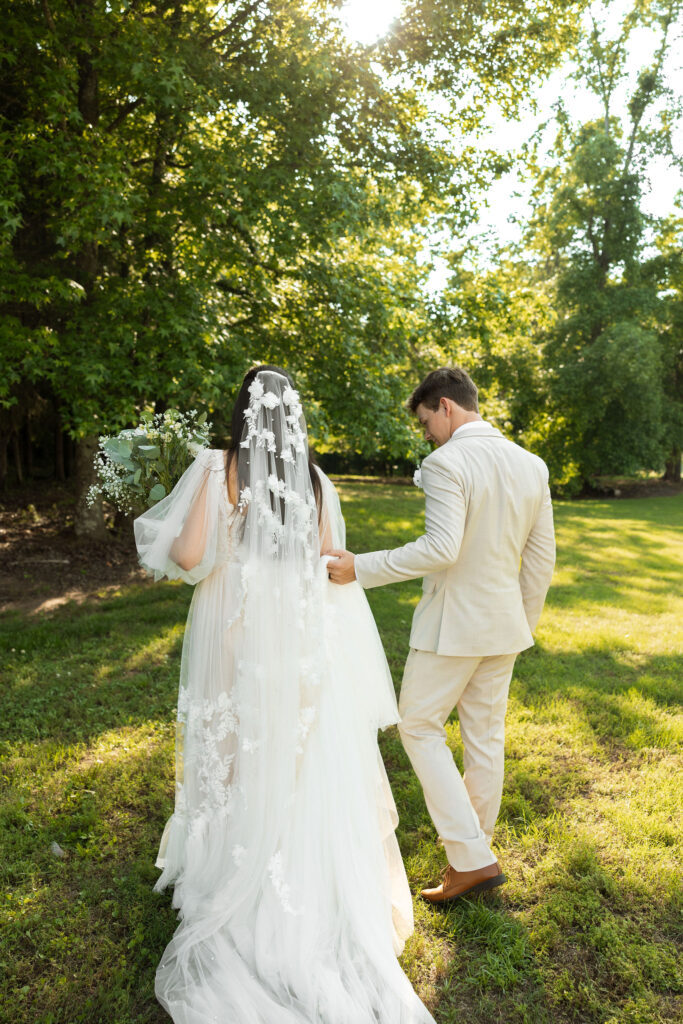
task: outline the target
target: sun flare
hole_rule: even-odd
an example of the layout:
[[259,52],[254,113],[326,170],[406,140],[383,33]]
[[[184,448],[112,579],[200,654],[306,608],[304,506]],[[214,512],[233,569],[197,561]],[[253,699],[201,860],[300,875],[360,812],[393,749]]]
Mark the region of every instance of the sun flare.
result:
[[370,44],[386,33],[394,19],[400,15],[402,7],[402,0],[348,0],[341,9],[341,18],[349,35],[355,40],[364,44]]

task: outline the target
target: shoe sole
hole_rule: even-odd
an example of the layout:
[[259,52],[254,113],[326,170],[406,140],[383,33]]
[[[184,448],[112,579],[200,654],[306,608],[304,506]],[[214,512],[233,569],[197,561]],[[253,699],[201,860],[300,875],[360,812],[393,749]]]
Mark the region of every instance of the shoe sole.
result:
[[423,896],[422,898],[433,905],[437,905],[454,901],[461,898],[474,895],[488,891],[505,883],[508,878],[503,874],[485,880],[460,893],[435,901]]

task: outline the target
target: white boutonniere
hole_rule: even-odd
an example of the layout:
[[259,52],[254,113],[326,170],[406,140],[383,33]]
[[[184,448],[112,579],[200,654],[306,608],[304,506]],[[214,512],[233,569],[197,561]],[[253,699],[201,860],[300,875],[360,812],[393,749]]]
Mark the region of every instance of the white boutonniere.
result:
[[419,464],[414,473],[413,478],[413,483],[417,488],[422,488],[422,482],[421,467]]

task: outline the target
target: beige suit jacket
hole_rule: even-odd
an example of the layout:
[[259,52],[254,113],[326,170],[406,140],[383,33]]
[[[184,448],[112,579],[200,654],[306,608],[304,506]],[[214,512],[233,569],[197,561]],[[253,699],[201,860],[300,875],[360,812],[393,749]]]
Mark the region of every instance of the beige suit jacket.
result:
[[423,576],[423,595],[413,615],[410,645],[420,650],[455,656],[488,656],[518,652],[534,644],[532,635],[542,610],[555,562],[553,518],[547,467],[540,458],[504,438],[500,431],[484,421],[455,434],[423,460],[421,476],[425,494],[425,533],[415,541],[395,549],[356,555],[355,567],[358,580],[364,589]]

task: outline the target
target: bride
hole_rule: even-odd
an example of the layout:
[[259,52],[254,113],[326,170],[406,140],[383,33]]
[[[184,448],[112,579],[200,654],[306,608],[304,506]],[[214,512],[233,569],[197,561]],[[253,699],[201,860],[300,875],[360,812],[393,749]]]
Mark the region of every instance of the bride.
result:
[[276,367],[260,366],[247,373],[234,408],[230,450],[203,449],[169,494],[133,522],[140,563],[150,573],[195,584],[183,642],[177,712],[175,809],[164,830],[156,863],[162,871],[154,890],[174,885],[172,904],[180,921],[156,969],[155,996],[178,1024],[434,1024],[396,960],[413,925],[411,896],[395,836],[397,813],[377,743],[377,729],[399,721],[389,670],[374,620],[359,583],[340,588],[329,582],[322,549],[344,547],[344,524],[334,485],[310,460],[303,410],[289,374]]

